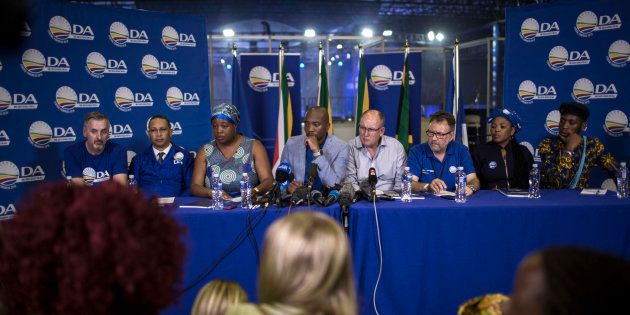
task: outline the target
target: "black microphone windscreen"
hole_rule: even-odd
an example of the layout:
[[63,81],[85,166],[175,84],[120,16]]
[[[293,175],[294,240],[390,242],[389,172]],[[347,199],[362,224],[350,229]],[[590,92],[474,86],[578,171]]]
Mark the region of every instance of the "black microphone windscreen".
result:
[[374,167],[371,167],[369,170],[369,172],[368,181],[370,185],[375,186],[377,183],[377,176],[376,171]]
[[310,165],[309,172],[309,178],[314,178],[318,175],[317,174],[318,169],[317,164],[313,163]]
[[355,191],[353,186],[351,183],[347,183],[342,186],[339,196],[339,201],[341,205],[346,206],[350,205],[353,202],[354,198]]
[[283,183],[287,181],[289,177],[289,174],[283,170],[277,169],[276,172],[276,181],[280,183]]

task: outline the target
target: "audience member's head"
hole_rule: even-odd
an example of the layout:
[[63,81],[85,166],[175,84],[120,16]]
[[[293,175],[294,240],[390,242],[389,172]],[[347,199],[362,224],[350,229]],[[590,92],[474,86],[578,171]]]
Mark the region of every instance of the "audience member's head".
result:
[[352,272],[351,255],[347,238],[339,225],[325,214],[313,212],[297,212],[273,223],[266,233],[259,275],[259,294],[260,302],[270,305],[283,305],[299,309],[305,314],[357,314],[356,298]]
[[519,267],[516,276],[511,300],[506,308],[505,314],[516,315],[524,314],[531,315],[543,314],[548,315],[558,315],[569,314],[573,315],[590,314],[615,314],[622,310],[627,308],[627,298],[630,291],[630,262],[610,255],[589,250],[571,247],[552,247],[526,257]]
[[194,302],[191,314],[194,315],[223,315],[229,306],[247,302],[247,295],[240,285],[236,282],[216,279],[205,285],[198,293]]
[[147,200],[137,193],[114,182],[108,182],[95,188],[71,186],[64,184],[46,184],[35,190],[18,206],[19,210],[11,221],[4,223],[0,258],[1,300],[7,307],[10,314],[92,314],[158,314],[159,310],[174,302],[177,296],[177,286],[181,280],[185,247],[181,240],[182,227],[159,206],[156,199]]
[[503,304],[510,300],[508,297],[502,294],[485,294],[487,295],[478,296],[471,299],[459,306],[458,315],[503,315]]

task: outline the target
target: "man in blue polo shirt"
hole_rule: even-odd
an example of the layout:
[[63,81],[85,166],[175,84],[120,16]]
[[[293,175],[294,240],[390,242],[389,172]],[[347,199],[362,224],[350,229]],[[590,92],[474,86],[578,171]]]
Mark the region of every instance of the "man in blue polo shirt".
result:
[[455,127],[455,120],[453,115],[444,111],[440,111],[430,116],[429,125],[426,133],[428,137],[428,142],[414,146],[410,149],[408,157],[408,165],[414,177],[412,187],[414,191],[428,191],[434,193],[438,193],[446,190],[455,191],[455,174],[458,166],[463,166],[467,176],[467,180],[466,195],[470,195],[479,189],[480,183],[476,175],[471,156],[467,147],[459,143],[453,141],[455,136],[453,131]]
[[128,185],[126,149],[124,147],[113,142],[108,141],[110,124],[108,118],[103,114],[99,112],[91,112],[86,115],[84,119],[83,134],[87,140],[73,144],[66,148],[64,152],[64,162],[67,176],[73,185],[84,185],[93,186],[108,180],[113,180],[123,185]]
[[147,132],[152,144],[144,151],[133,158],[130,168],[130,175],[134,176],[134,180],[139,188],[143,190],[145,194],[150,195],[155,194],[162,197],[171,196],[183,196],[190,195],[190,185],[194,159],[191,153],[179,146],[171,142],[172,130],[170,122],[167,117],[160,115],[154,115],[149,119],[147,127]]

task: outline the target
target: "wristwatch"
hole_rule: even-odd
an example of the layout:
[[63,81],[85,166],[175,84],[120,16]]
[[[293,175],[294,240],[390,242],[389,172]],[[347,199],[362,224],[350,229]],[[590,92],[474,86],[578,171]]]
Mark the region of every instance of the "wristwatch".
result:
[[324,153],[321,151],[324,151],[320,149],[318,152],[314,152],[313,155],[314,157],[318,157],[322,155]]
[[258,187],[254,187],[253,189],[257,195],[258,194],[260,193],[260,189],[259,191]]
[[573,157],[574,153],[573,151],[565,150],[564,153],[570,157]]
[[469,187],[470,189],[474,194],[477,190],[477,188],[473,185],[467,185],[468,189]]
[[428,188],[430,184],[428,183],[427,183],[423,186],[423,190],[426,191],[428,191]]

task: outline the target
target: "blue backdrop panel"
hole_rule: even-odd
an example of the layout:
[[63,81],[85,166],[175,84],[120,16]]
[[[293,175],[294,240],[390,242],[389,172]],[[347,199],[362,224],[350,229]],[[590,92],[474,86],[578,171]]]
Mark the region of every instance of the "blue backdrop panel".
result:
[[[240,57],[241,65],[241,78],[246,82],[243,82],[245,96],[248,104],[254,137],[262,142],[266,149],[271,162],[272,161],[277,131],[277,122],[279,98],[278,93],[279,77],[278,54],[248,54],[242,53]],[[301,133],[301,102],[299,66],[300,58],[299,54],[285,54],[285,61],[293,115],[293,124],[292,135],[297,135]]]
[[84,115],[91,111],[101,111],[109,117],[112,127],[110,140],[127,146],[129,158],[150,144],[146,134],[146,124],[149,117],[155,114],[163,114],[170,118],[174,129],[174,142],[190,150],[195,150],[210,138],[209,116],[210,112],[207,43],[204,18],[75,4],[48,4],[32,8],[32,18],[24,29],[25,42],[20,49],[0,56],[0,215],[12,215],[16,202],[25,191],[43,181],[60,180],[64,178],[62,166],[63,150],[75,141],[83,141],[82,128]]
[[[386,53],[364,54],[364,61],[368,78],[368,90],[371,109],[376,109],[380,111],[384,114],[386,120],[385,125],[385,134],[392,137],[396,135],[398,123],[397,119],[403,72],[404,60],[404,53],[399,52],[395,53]],[[411,53],[408,55],[409,61],[409,67],[411,75],[410,82],[410,100],[411,132],[413,136],[413,143],[416,144],[420,143],[421,126],[420,128],[421,113],[421,53]]]
[[[630,160],[630,136],[622,131],[628,127],[628,116],[630,112],[630,82],[628,78],[630,67],[630,32],[627,24],[630,23],[630,3],[626,1],[590,1],[579,3],[569,2],[508,8],[506,16],[506,43],[504,99],[506,106],[516,109],[524,120],[523,129],[519,135],[519,140],[524,140],[535,147],[545,137],[558,134],[559,114],[556,110],[562,102],[575,101],[587,105],[591,113],[585,135],[599,138],[619,161]],[[601,186],[604,172],[598,172],[590,181],[590,186]]]

